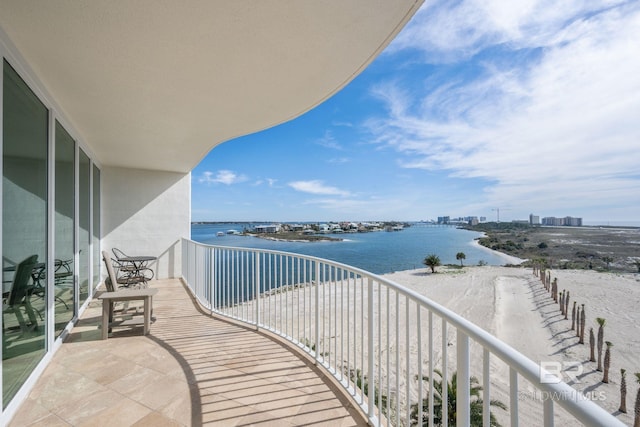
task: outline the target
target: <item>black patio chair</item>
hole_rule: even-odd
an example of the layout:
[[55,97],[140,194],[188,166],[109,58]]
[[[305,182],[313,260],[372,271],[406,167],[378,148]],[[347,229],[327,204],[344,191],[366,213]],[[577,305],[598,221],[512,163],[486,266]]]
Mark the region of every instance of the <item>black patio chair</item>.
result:
[[133,285],[138,288],[141,287],[146,287],[148,281],[154,278],[154,273],[152,269],[147,267],[146,262],[139,262],[131,261],[129,256],[117,248],[112,248],[115,259],[112,258],[112,264],[115,270],[115,274],[117,279],[117,283],[126,287]]
[[[3,305],[3,313],[11,313],[15,314],[22,332],[27,332],[32,329],[37,331],[38,325],[35,313],[35,309],[31,306],[30,298],[33,293],[34,287],[28,283],[33,278],[34,270],[38,265],[38,255],[33,255],[20,262],[17,266],[12,285],[9,295]],[[21,310],[23,307],[31,324],[27,325]]]

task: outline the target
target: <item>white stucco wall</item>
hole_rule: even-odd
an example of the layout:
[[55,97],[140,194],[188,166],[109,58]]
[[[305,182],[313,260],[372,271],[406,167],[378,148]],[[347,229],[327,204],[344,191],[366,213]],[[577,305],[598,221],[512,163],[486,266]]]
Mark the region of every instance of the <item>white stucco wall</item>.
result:
[[[158,261],[151,265],[156,273],[156,278],[180,277],[181,268],[180,237],[190,237],[190,174],[124,168],[102,167],[103,186],[102,191],[102,230],[103,236],[102,249],[110,252],[114,246],[129,255],[152,255],[158,257]],[[105,273],[103,265],[103,278]]]

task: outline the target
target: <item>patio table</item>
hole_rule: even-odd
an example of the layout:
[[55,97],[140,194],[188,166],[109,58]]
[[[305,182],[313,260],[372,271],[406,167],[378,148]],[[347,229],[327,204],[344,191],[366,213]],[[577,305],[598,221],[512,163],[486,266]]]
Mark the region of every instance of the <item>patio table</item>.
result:
[[[122,263],[128,264],[129,268],[130,268],[129,273],[131,277],[141,277],[145,283],[153,278],[154,274],[153,270],[147,267],[148,263],[157,260],[157,257],[153,256],[127,256],[125,257],[118,258],[118,261]],[[144,270],[149,270],[151,273],[151,277],[144,276]]]

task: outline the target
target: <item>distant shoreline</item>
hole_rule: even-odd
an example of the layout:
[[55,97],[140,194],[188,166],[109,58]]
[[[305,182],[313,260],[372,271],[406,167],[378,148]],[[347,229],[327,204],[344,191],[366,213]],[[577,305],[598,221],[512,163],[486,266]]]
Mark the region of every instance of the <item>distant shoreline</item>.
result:
[[245,233],[245,235],[258,238],[272,241],[289,242],[293,242],[310,243],[328,241],[342,241],[345,239],[326,236],[310,235],[307,236],[303,235],[297,235],[295,238],[291,237],[276,237],[269,235],[263,234],[249,233]]
[[549,268],[576,269],[623,272],[640,272],[640,247],[637,243],[640,239],[640,229],[631,227],[596,227],[592,226],[570,227],[531,226],[518,224],[496,223],[473,226],[465,229],[486,234],[477,241],[481,246],[516,257],[530,267],[533,263],[541,264]]
[[492,253],[498,256],[504,260],[505,264],[520,265],[528,260],[520,258],[489,248],[480,244],[478,239],[473,239],[472,244],[477,247],[486,252]]

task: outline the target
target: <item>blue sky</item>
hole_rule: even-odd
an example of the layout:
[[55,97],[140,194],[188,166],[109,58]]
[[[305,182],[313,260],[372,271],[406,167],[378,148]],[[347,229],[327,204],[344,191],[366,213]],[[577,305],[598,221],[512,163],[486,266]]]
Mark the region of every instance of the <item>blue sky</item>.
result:
[[497,207],[502,221],[528,218],[529,213],[545,216],[578,216],[587,221],[640,221],[640,2],[636,1],[428,1],[392,43],[361,75],[328,101],[293,121],[218,145],[192,172],[192,220],[197,221],[250,221],[427,220],[442,216],[484,216],[495,221]]

